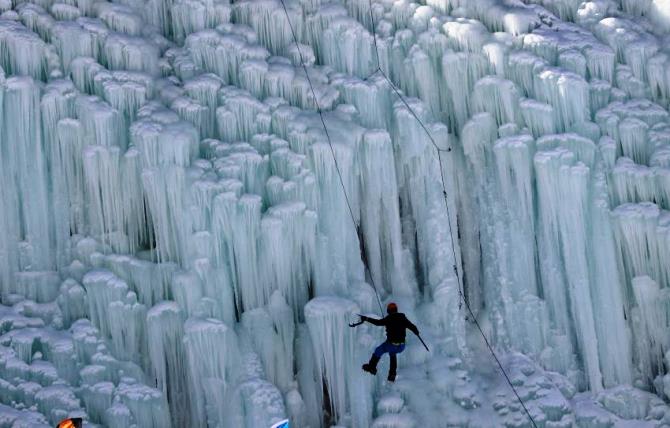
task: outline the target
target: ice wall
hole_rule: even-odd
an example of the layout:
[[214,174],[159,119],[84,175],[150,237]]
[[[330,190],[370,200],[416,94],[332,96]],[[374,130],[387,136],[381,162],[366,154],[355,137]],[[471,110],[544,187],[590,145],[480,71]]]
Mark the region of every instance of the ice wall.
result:
[[[0,417],[9,424],[54,425],[61,417],[83,415],[88,425],[261,427],[289,417],[294,425],[366,427],[437,425],[527,426],[528,420],[496,374],[460,300],[464,296],[537,420],[552,426],[604,426],[644,418],[652,426],[670,423],[668,357],[668,288],[670,281],[670,93],[669,6],[668,1],[428,0],[419,2],[350,0],[302,1],[274,0],[70,1],[0,2],[0,287]],[[358,312],[379,315],[379,301],[396,301],[417,324],[433,349],[429,355],[413,337],[399,359],[400,376],[393,389],[358,370],[383,334],[372,327],[347,328]]]

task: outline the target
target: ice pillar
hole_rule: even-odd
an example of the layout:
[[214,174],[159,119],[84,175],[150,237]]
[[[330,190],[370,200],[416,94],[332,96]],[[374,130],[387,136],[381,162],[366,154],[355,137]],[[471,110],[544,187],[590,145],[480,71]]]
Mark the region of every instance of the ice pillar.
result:
[[355,370],[354,351],[354,331],[347,326],[350,318],[359,311],[358,305],[348,300],[335,297],[319,297],[309,301],[305,307],[305,318],[309,329],[318,371],[327,389],[330,400],[329,405],[336,422],[350,409],[351,403],[350,389]]

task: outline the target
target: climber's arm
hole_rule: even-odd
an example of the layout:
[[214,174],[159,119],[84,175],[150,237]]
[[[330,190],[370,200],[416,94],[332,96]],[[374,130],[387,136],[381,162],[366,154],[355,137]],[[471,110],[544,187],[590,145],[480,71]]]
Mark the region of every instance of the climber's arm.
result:
[[416,336],[419,336],[419,332],[417,327],[410,321],[406,318],[406,328],[413,332]]
[[385,318],[381,319],[377,319],[365,316],[361,316],[361,319],[370,323],[377,326],[383,326],[386,324],[385,320],[387,319]]

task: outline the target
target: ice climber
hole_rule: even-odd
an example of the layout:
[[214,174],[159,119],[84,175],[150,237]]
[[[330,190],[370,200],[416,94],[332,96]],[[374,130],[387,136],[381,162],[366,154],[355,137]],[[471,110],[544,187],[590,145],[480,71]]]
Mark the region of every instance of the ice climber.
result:
[[362,366],[363,370],[376,376],[377,370],[376,366],[384,353],[389,353],[390,361],[390,366],[388,376],[388,380],[392,382],[395,381],[397,365],[397,359],[396,355],[402,352],[405,348],[405,338],[406,334],[405,330],[408,329],[420,338],[419,332],[416,326],[408,320],[404,313],[400,313],[396,304],[392,302],[387,305],[387,316],[382,319],[376,319],[364,316],[361,316],[361,322],[366,321],[377,326],[385,326],[386,332],[387,340],[376,348],[369,362]]

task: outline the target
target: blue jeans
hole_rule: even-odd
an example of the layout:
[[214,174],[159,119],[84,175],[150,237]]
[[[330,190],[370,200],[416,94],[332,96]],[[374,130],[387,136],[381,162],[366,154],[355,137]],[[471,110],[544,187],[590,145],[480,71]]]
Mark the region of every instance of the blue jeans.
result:
[[389,353],[390,360],[389,373],[389,379],[394,380],[396,375],[397,365],[397,359],[396,355],[402,352],[405,348],[405,344],[395,345],[387,341],[380,345],[376,348],[373,354],[374,359],[376,356],[377,362],[385,353]]
[[387,341],[380,345],[375,349],[374,354],[376,357],[381,358],[385,353],[389,353],[390,357],[394,358],[396,354],[403,352],[405,348],[405,344],[403,343],[399,345],[394,345]]

